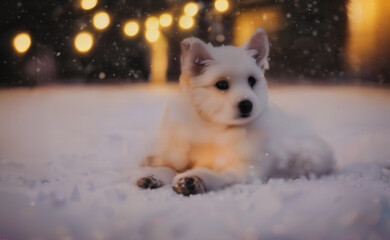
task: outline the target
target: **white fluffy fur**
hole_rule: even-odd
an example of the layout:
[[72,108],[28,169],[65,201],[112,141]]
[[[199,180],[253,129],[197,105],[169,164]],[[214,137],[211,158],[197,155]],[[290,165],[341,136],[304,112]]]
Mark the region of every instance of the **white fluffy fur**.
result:
[[[331,171],[334,164],[333,153],[326,143],[314,134],[302,123],[284,114],[268,103],[268,94],[267,85],[264,75],[264,70],[268,64],[267,60],[269,49],[268,40],[264,29],[258,29],[244,46],[238,47],[229,46],[215,47],[208,45],[196,38],[190,38],[183,40],[181,61],[182,65],[182,73],[180,78],[181,92],[176,101],[168,106],[161,125],[161,131],[155,148],[142,165],[146,167],[143,172],[144,176],[152,175],[166,183],[171,180],[174,187],[181,178],[195,176],[201,179],[206,190],[216,190],[232,184],[249,181],[255,178],[267,179],[274,177],[294,178],[309,174],[320,175],[325,174]],[[250,116],[246,118],[238,117],[238,103],[245,99],[253,102],[253,109]],[[229,90],[221,91],[215,87],[215,82],[225,78],[229,83]],[[256,77],[257,81],[253,89],[248,85],[248,76]]]

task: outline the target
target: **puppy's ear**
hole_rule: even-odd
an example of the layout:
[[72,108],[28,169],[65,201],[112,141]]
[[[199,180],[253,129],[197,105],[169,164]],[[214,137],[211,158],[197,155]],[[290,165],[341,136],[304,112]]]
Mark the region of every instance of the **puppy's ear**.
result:
[[268,68],[268,62],[267,60],[269,52],[269,43],[267,35],[264,29],[260,28],[258,28],[254,33],[250,39],[243,45],[243,47],[256,61],[256,62],[261,68],[266,69]]
[[201,40],[197,38],[185,38],[181,43],[181,68],[182,72],[186,72],[194,76],[201,74],[205,67],[210,64],[214,60],[209,52],[209,47]]

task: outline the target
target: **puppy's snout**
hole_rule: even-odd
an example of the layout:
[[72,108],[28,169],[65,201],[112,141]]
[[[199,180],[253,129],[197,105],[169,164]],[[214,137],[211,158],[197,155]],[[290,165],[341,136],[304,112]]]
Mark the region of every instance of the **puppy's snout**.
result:
[[247,100],[242,100],[244,101],[241,101],[238,105],[239,110],[241,114],[241,117],[249,117],[251,110],[252,112],[253,105],[251,101]]

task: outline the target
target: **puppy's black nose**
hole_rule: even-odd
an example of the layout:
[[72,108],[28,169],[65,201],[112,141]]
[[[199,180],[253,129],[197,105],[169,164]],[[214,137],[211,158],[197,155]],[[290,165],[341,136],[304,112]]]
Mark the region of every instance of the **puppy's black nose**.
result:
[[241,101],[238,105],[239,110],[243,118],[244,117],[248,117],[251,111],[252,111],[253,105],[251,101],[247,100],[242,100],[244,101]]

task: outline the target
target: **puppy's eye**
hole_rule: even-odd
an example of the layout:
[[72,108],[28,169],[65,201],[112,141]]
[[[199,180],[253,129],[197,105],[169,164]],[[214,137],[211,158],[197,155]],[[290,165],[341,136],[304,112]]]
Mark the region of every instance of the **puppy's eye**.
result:
[[225,80],[221,80],[217,82],[216,82],[215,86],[220,90],[227,90],[229,87],[229,83]]
[[248,83],[252,89],[254,87],[257,81],[253,76],[250,76],[248,79]]

